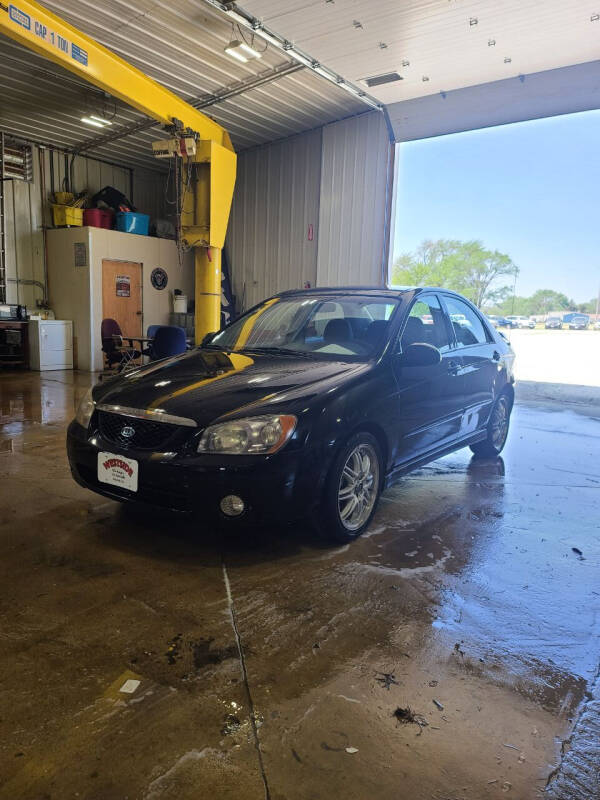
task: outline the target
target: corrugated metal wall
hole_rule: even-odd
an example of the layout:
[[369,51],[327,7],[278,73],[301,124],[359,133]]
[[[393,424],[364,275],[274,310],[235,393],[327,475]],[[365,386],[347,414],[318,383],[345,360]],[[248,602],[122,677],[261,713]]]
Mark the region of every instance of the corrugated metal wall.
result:
[[[37,300],[42,298],[42,290],[39,286],[16,283],[16,279],[43,282],[42,183],[38,148],[33,147],[33,182],[5,181],[6,264],[7,268],[7,302],[24,304],[35,310]],[[131,193],[131,173],[129,169],[111,165],[94,159],[80,156],[75,158],[72,171],[74,191],[80,192],[86,190],[91,195],[107,185],[113,186],[129,197]],[[165,174],[135,168],[133,175],[134,203],[138,209],[154,218],[165,215]],[[64,154],[54,151],[54,188],[57,192],[63,189],[66,169]],[[46,195],[50,199],[51,189],[50,150],[42,149],[43,157]],[[47,226],[52,225],[50,204],[46,204],[44,221]]]
[[[237,306],[247,308],[277,291],[309,285],[382,285],[387,268],[386,217],[391,188],[391,149],[382,115],[376,112],[338,122],[300,135],[244,151],[238,158],[238,175],[227,242]],[[43,281],[42,205],[38,151],[34,153],[34,183],[7,182],[7,277]],[[130,170],[78,156],[73,167],[74,189],[91,193],[111,184],[129,196],[130,192]],[[154,218],[169,214],[165,198],[165,175],[134,169],[134,204]],[[9,283],[7,300],[34,306],[41,293],[38,287]],[[55,155],[55,190],[60,188],[65,174],[64,157]],[[50,192],[49,152],[45,151],[46,192]]]
[[387,219],[393,168],[391,147],[382,113],[374,112],[332,124],[311,132],[242,152],[238,160],[238,174],[227,244],[237,305],[245,309],[275,292],[306,285],[383,285],[387,271]]
[[335,123],[324,128],[320,201],[317,285],[384,285],[387,277],[386,220],[392,149],[382,113],[370,113],[365,115]]
[[304,286],[306,281],[315,286],[317,271],[318,207],[320,183],[322,141],[322,129],[242,152],[239,157],[237,181],[227,242],[227,253],[232,269],[233,290],[237,299],[237,307],[249,308],[257,302],[278,291]]

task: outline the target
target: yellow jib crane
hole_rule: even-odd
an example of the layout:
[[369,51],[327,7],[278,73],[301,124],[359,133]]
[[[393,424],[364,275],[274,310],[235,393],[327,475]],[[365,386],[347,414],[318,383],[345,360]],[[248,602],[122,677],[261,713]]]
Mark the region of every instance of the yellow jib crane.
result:
[[25,0],[7,6],[0,0],[0,32],[79,76],[166,126],[174,138],[153,145],[156,152],[178,153],[184,161],[192,187],[185,187],[181,217],[182,234],[195,251],[195,335],[197,344],[201,342],[205,334],[219,329],[221,300],[221,258],[235,183],[236,157],[229,135],[221,126],[131,65],[36,2]]

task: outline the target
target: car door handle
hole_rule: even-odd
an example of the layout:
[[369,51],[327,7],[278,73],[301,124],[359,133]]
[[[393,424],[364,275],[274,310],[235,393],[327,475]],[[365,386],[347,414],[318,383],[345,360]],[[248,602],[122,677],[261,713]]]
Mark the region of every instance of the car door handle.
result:
[[452,375],[458,375],[458,374],[460,370],[460,366],[459,362],[455,361],[450,361],[448,365],[448,373]]

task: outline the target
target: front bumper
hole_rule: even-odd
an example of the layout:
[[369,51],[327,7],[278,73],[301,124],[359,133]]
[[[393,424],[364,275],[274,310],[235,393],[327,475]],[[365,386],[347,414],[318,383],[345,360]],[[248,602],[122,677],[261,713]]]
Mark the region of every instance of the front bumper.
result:
[[[214,518],[221,518],[231,524],[246,522],[274,521],[287,522],[302,518],[318,503],[322,460],[309,450],[282,451],[269,457],[254,456],[224,457],[202,454],[184,456],[123,449],[101,439],[97,434],[92,437],[76,422],[72,422],[67,432],[67,451],[73,477],[82,486],[107,497],[124,502],[139,503],[188,514],[197,513]],[[97,458],[100,451],[120,454],[138,461],[138,488],[137,492],[99,482],[97,478]],[[223,497],[233,493],[244,500],[247,509],[238,517],[226,517],[220,512],[219,503]]]

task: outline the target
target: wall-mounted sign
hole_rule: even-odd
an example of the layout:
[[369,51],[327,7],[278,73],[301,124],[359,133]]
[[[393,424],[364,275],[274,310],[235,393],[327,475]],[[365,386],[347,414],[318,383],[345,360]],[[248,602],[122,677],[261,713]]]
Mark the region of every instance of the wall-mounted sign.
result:
[[130,276],[126,275],[116,275],[116,297],[131,297],[131,281]]
[[86,246],[85,242],[75,242],[73,246],[74,248],[74,267],[87,267],[87,253]]
[[168,277],[167,273],[163,268],[157,267],[151,273],[150,277],[152,286],[156,289],[160,290],[164,289],[167,285],[168,281]]

